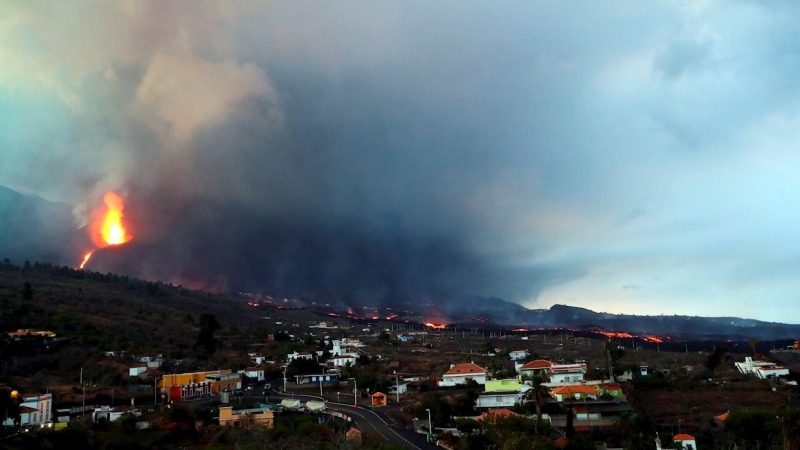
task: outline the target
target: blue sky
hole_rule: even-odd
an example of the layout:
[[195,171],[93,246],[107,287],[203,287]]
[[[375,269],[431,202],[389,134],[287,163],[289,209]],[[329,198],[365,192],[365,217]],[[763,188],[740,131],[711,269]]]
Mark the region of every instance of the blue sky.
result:
[[155,200],[168,189],[180,215],[187,204],[225,202],[238,208],[305,223],[349,224],[362,230],[364,246],[375,235],[403,236],[399,243],[441,235],[458,241],[459,256],[471,261],[456,277],[470,292],[503,297],[533,308],[563,303],[601,311],[646,314],[734,315],[790,323],[800,292],[800,214],[794,200],[800,195],[798,122],[800,79],[800,30],[795,23],[799,8],[792,2],[703,1],[693,2],[393,2],[201,2],[7,2],[0,27],[0,185],[75,205],[78,222],[108,188],[139,199],[139,210],[156,210]]

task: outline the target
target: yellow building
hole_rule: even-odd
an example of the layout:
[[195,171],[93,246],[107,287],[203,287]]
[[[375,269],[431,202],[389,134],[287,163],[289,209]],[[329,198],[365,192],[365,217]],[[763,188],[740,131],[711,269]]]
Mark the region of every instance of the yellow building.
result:
[[524,385],[519,379],[515,378],[510,379],[492,380],[487,380],[485,384],[485,392],[494,392],[521,391]]
[[268,428],[272,428],[274,423],[274,413],[269,409],[256,408],[252,409],[233,411],[231,406],[219,407],[220,414],[219,419],[220,425],[227,426],[245,426],[252,424],[264,426]]

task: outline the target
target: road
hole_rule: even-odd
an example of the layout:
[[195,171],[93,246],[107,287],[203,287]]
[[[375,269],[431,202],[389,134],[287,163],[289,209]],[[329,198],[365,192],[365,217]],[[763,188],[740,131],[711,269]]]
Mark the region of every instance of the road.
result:
[[[436,448],[433,444],[427,443],[424,436],[416,433],[414,431],[403,428],[390,426],[384,415],[370,408],[364,407],[356,407],[344,404],[332,402],[327,403],[329,409],[341,412],[350,416],[360,430],[395,445],[419,450]],[[284,398],[293,398],[309,400],[320,400],[319,396],[293,394],[283,394],[276,392],[275,395]]]

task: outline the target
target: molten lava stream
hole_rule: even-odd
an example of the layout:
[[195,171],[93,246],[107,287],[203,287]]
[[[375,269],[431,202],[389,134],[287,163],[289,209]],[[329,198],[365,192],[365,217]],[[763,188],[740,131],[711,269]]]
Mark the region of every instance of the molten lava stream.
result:
[[88,252],[84,257],[79,267],[79,269],[84,269],[84,268],[86,264],[89,260],[92,255],[93,252]]

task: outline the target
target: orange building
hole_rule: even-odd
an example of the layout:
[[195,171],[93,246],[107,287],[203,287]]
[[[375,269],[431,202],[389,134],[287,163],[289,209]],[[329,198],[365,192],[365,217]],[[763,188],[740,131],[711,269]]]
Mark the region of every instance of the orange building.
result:
[[238,373],[233,373],[230,369],[223,370],[164,375],[158,380],[157,385],[159,389],[166,401],[193,398],[220,393],[223,389],[228,389],[233,391],[241,389],[242,376]]

